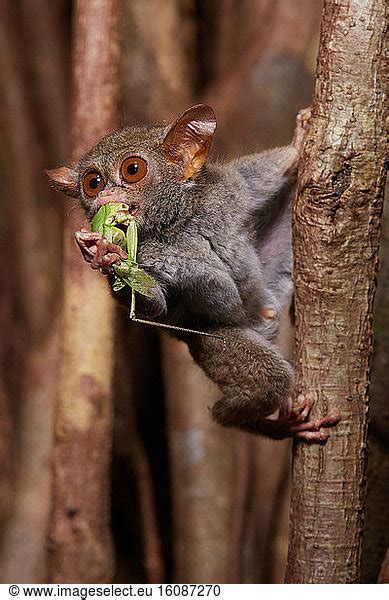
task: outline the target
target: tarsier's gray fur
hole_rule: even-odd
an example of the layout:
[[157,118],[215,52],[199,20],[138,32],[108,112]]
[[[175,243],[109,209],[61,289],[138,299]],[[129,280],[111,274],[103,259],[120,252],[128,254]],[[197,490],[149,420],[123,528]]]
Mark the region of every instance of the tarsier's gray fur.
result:
[[[148,161],[149,172],[143,183],[122,191],[127,202],[135,201],[143,207],[136,219],[139,233],[138,262],[157,282],[154,299],[137,297],[137,309],[145,316],[162,322],[212,333],[221,337],[206,337],[194,334],[176,333],[178,337],[186,342],[194,359],[213,381],[219,385],[223,396],[212,408],[212,415],[219,423],[255,433],[268,432],[264,418],[285,405],[292,386],[292,368],[272,342],[278,328],[278,316],[267,320],[260,315],[262,307],[274,307],[276,316],[291,299],[292,289],[291,203],[299,154],[294,145],[244,157],[224,164],[213,163],[207,160],[195,177],[183,180],[176,164],[168,160],[161,146],[170,127],[128,127],[107,136],[73,167],[75,182],[88,168],[97,168],[107,180],[107,190],[121,187],[116,175],[118,162],[124,154],[139,155]],[[85,197],[79,183],[75,183],[81,201],[90,219],[97,210],[95,202]],[[129,293],[121,291],[118,296],[128,307]],[[282,437],[273,432],[272,437]]]

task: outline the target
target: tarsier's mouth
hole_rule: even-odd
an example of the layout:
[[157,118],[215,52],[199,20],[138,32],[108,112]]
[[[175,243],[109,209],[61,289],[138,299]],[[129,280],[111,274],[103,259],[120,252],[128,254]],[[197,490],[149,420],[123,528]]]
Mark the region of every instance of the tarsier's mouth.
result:
[[115,204],[119,203],[124,204],[128,206],[128,212],[134,217],[140,214],[141,210],[141,206],[139,203],[127,201],[128,200],[121,198],[116,200],[113,196],[109,198],[102,198],[96,201],[96,211],[102,206],[108,204]]
[[140,214],[141,212],[141,208],[139,204],[131,203],[129,205],[129,212],[132,216],[136,216]]

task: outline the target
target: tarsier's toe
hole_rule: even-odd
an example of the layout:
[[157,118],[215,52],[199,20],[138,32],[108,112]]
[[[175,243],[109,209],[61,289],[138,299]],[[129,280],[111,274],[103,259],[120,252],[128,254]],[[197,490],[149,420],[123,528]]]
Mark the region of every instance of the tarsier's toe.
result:
[[317,443],[326,442],[329,437],[330,433],[325,429],[321,429],[317,431],[304,431],[296,433],[294,437],[297,439],[301,439],[312,443],[316,442]]
[[314,404],[314,400],[313,396],[309,393],[305,394],[300,394],[297,399],[296,403],[292,405],[290,416],[290,420],[297,422],[303,422],[308,416]]
[[338,424],[341,419],[340,413],[336,411],[329,413],[323,418],[313,420],[309,420],[310,412],[314,404],[314,400],[312,395],[308,393],[299,395],[296,402],[291,411],[289,419],[289,426],[291,435],[297,439],[302,439],[311,442],[325,442],[328,438],[330,434],[328,428],[333,427]]

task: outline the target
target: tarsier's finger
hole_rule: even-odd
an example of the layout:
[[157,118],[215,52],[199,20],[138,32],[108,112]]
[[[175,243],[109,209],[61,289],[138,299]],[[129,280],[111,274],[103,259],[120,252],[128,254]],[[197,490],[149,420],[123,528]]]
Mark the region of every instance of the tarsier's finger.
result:
[[265,306],[260,309],[259,314],[260,312],[260,317],[264,319],[265,320],[270,320],[275,319],[276,315],[277,317],[277,312],[275,308],[271,306]]
[[126,259],[127,255],[125,251],[119,246],[109,241],[106,238],[102,237],[96,241],[97,251],[100,257],[109,252],[112,253],[118,254],[121,258]]
[[101,246],[97,245],[97,249],[91,261],[91,266],[92,268],[97,270],[101,268],[102,262],[103,257],[105,256],[107,252],[105,246]]
[[89,248],[79,245],[79,247],[85,260],[88,262],[91,262],[97,249],[96,246]]
[[107,251],[111,253],[117,254],[119,256],[123,259],[127,259],[128,257],[127,253],[119,246],[113,243],[109,242],[107,244]]
[[297,117],[297,121],[302,124],[303,128],[307,126],[311,118],[311,107],[306,107],[308,108],[301,109],[298,113]]
[[[122,258],[127,258],[127,255],[116,245],[109,242],[104,238],[97,240],[96,245],[97,249],[91,261],[91,265],[93,269],[101,269],[103,264],[103,259],[107,254],[112,253],[118,256]],[[119,263],[120,259],[119,257]]]
[[109,253],[102,257],[101,264],[101,269],[102,273],[107,274],[111,271],[110,270],[114,264],[118,264],[122,261],[118,254],[114,253]]
[[78,245],[82,253],[84,258],[87,262],[91,262],[97,250],[97,243],[102,237],[100,233],[95,233],[83,231],[75,232],[75,238]]
[[306,132],[309,122],[311,116],[311,112],[310,108],[306,108],[299,111],[299,112],[296,118],[296,123],[293,140],[292,144],[299,154],[301,153],[304,143]]
[[289,417],[289,421],[296,423],[300,423],[308,418],[309,414],[310,413],[315,402],[314,398],[309,394],[299,394],[294,402],[293,402]]
[[98,232],[91,232],[83,230],[79,231],[78,230],[75,234],[76,242],[86,244],[95,243],[99,240],[100,240],[104,239],[102,234]]

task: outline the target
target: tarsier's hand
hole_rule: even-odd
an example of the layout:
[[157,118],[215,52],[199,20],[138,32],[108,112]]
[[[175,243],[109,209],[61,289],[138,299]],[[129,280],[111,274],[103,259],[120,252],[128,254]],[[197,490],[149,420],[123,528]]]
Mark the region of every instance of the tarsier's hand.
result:
[[[124,250],[117,245],[110,242],[99,232],[91,232],[83,229],[75,233],[75,238],[78,245],[85,260],[90,263],[92,268],[100,271],[107,276],[110,273],[112,266],[128,258],[128,256]],[[165,313],[167,309],[164,295],[158,284],[153,290],[153,297],[149,298],[137,293],[137,307],[142,316],[146,318],[154,318],[160,316]]]
[[117,245],[110,242],[100,233],[90,232],[83,229],[75,233],[75,238],[78,245],[85,260],[90,263],[92,268],[100,271],[106,275],[110,272],[112,265],[120,263],[122,259],[127,259],[128,257],[125,251]]
[[291,145],[294,150],[294,154],[288,167],[287,172],[293,171],[297,169],[302,152],[305,140],[305,138],[311,116],[311,111],[310,107],[308,107],[299,111],[296,118],[296,122],[292,144]]
[[299,158],[301,155],[309,122],[311,117],[311,108],[309,107],[299,111],[296,118],[296,123],[295,127],[293,140],[292,144],[297,152]]
[[154,319],[163,316],[167,311],[167,306],[166,302],[165,297],[158,283],[153,289],[153,297],[149,298],[141,295],[137,295],[137,299],[136,303],[137,313],[139,312],[140,316],[146,319]]

